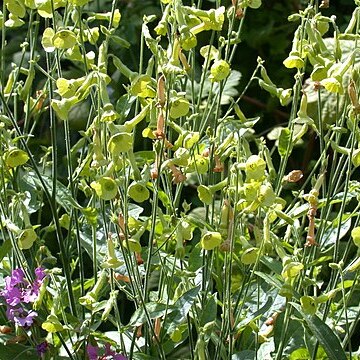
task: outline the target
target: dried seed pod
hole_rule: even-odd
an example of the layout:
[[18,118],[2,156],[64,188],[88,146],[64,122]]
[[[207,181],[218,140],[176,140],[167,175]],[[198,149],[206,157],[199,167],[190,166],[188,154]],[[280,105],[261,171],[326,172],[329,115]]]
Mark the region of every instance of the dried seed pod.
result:
[[303,174],[301,170],[293,170],[284,177],[284,181],[286,181],[292,183],[298,182],[303,176]]

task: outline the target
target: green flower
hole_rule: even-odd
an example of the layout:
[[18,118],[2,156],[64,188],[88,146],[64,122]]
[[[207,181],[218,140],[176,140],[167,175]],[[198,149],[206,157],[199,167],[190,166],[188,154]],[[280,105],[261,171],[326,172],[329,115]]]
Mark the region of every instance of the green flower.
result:
[[258,248],[254,247],[249,247],[251,248],[248,248],[242,253],[241,258],[241,262],[246,265],[254,264],[256,261],[258,257],[260,251]]
[[18,243],[18,245],[20,249],[30,249],[37,238],[37,234],[35,232],[33,228],[28,228],[24,230],[19,234]]
[[360,247],[360,227],[355,227],[351,232],[351,236],[354,243],[357,247]]
[[107,148],[109,152],[113,158],[120,156],[121,153],[126,152],[132,149],[133,143],[133,135],[130,133],[121,132],[114,135],[110,138],[108,143]]
[[170,106],[170,115],[173,119],[177,119],[181,117],[186,115],[189,111],[190,107],[189,101],[184,98],[180,97],[178,98],[172,99]]
[[258,180],[265,176],[266,162],[261,158],[257,155],[251,155],[247,160],[245,166],[245,170],[247,178],[248,179]]
[[225,79],[230,75],[230,71],[231,71],[229,63],[224,60],[218,60],[213,63],[213,64],[210,69],[211,76],[210,74],[209,78],[210,78],[212,82],[219,82]]
[[202,237],[200,243],[201,243],[201,247],[205,250],[212,250],[217,247],[222,243],[222,238],[220,233],[218,232],[206,232]]
[[342,84],[335,78],[327,78],[321,81],[321,85],[323,85],[326,90],[330,92],[335,93],[343,94],[344,92]]
[[98,197],[99,196],[101,199],[106,200],[110,200],[116,197],[116,196],[118,192],[118,188],[117,184],[114,179],[113,179],[109,177],[102,177],[97,181],[93,181],[90,185],[95,191]]
[[149,199],[150,195],[150,193],[146,186],[143,183],[139,182],[132,182],[129,187],[128,190],[128,194],[130,198],[139,203],[140,203]]
[[53,36],[52,41],[55,48],[62,49],[67,49],[71,48],[77,44],[77,41],[75,33],[69,30],[64,29],[59,31]]
[[123,240],[122,245],[123,243],[124,248],[128,249],[131,252],[135,252],[140,253],[141,251],[141,245],[139,241],[135,239],[131,238],[127,240],[129,241]]
[[14,148],[10,150],[6,152],[5,152],[4,156],[5,158],[5,162],[8,167],[14,168],[18,166],[20,166],[24,164],[29,160],[29,156],[26,152],[22,150],[17,148]]
[[295,68],[300,69],[304,67],[304,61],[301,57],[294,53],[290,53],[290,54],[283,62],[286,68]]

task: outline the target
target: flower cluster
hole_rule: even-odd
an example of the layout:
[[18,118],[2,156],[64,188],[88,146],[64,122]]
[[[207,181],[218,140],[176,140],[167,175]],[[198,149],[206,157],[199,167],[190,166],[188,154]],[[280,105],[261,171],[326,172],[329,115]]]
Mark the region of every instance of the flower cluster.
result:
[[105,345],[104,353],[103,355],[99,355],[99,348],[98,346],[94,346],[90,344],[87,345],[87,352],[89,359],[90,360],[105,360],[109,359],[114,360],[126,360],[128,359],[124,356],[120,354],[118,354],[111,350],[111,346],[108,342]]
[[38,298],[40,287],[46,275],[43,268],[40,267],[35,269],[35,275],[36,277],[33,283],[31,283],[25,279],[24,271],[20,268],[13,270],[11,276],[5,277],[5,289],[0,292],[0,295],[4,297],[7,306],[6,315],[9,320],[22,327],[31,326],[38,313],[32,310],[27,311],[25,304],[33,303]]

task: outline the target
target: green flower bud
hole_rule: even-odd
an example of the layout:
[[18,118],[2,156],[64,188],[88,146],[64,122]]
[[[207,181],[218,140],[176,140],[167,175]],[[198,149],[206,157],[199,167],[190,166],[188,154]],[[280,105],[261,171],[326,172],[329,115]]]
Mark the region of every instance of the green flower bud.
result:
[[110,138],[107,147],[107,149],[113,158],[119,157],[121,153],[126,152],[132,149],[133,143],[133,135],[130,133],[121,132],[114,135]]
[[129,241],[123,240],[123,242],[122,243],[124,248],[128,249],[131,252],[135,252],[140,253],[141,251],[141,245],[139,241],[135,239],[131,238],[127,240]]
[[245,166],[245,170],[247,179],[259,180],[263,177],[265,176],[266,162],[261,158],[257,155],[251,155],[247,160]]
[[29,160],[29,158],[28,154],[24,151],[20,149],[16,148],[13,148],[5,152],[4,156],[5,158],[5,162],[8,167],[13,168],[23,165]]
[[69,30],[64,29],[59,31],[53,36],[52,41],[55,48],[62,49],[66,49],[71,48],[76,45],[77,41],[76,36],[73,32]]
[[129,187],[128,190],[128,194],[130,198],[139,203],[140,203],[149,199],[150,195],[150,193],[146,186],[141,182],[132,182]]
[[101,115],[100,121],[103,122],[113,122],[121,116],[115,111],[114,106],[110,103],[108,103],[104,105],[103,111]]
[[261,206],[269,207],[272,206],[275,202],[276,198],[276,194],[274,192],[270,183],[267,183],[262,185],[261,184],[258,198],[259,202],[260,200]]
[[180,34],[180,45],[183,50],[188,51],[193,48],[196,47],[197,43],[197,39],[196,37],[192,32],[187,29]]
[[48,314],[46,321],[42,323],[41,327],[49,333],[54,333],[62,331],[64,329],[63,326],[56,315],[52,314],[50,314],[49,316]]
[[186,115],[189,111],[190,107],[189,101],[184,98],[180,97],[172,100],[170,106],[170,116],[174,119],[176,119]]
[[222,243],[222,238],[220,233],[218,232],[206,232],[202,237],[200,243],[201,241],[201,247],[206,250],[212,250],[217,247]]
[[156,84],[154,79],[153,79],[148,75],[140,75],[136,77],[135,77],[131,84],[130,93],[135,96],[137,96],[143,98],[149,98],[147,97],[154,98],[156,95],[155,84]]
[[352,229],[351,234],[352,239],[354,243],[357,247],[360,247],[360,227],[356,227]]
[[218,60],[213,63],[213,64],[210,69],[211,76],[210,74],[209,78],[210,78],[212,82],[219,82],[225,79],[230,75],[230,71],[231,71],[229,63],[224,60]]
[[93,181],[90,185],[95,191],[98,197],[99,196],[101,199],[106,200],[110,200],[116,197],[116,196],[118,192],[118,188],[117,184],[114,179],[113,179],[109,177],[103,177],[96,181]]
[[335,93],[343,94],[344,92],[342,84],[335,78],[331,77],[333,78],[328,78],[324,79],[321,81],[321,85],[323,85],[326,90],[330,92]]
[[33,228],[28,228],[24,230],[19,234],[18,243],[18,245],[20,249],[30,249],[37,238],[37,236]]
[[302,263],[298,262],[289,262],[291,263],[287,263],[284,267],[281,274],[284,279],[286,280],[295,278],[300,272],[304,267]]
[[309,315],[315,315],[317,308],[317,303],[314,297],[310,296],[302,296],[300,299],[300,303],[302,308],[304,312],[305,313]]
[[254,264],[256,261],[258,257],[260,251],[261,250],[255,247],[251,247],[247,249],[246,249],[241,256],[241,262],[246,265]]
[[283,62],[284,66],[287,68],[295,68],[300,69],[304,67],[304,60],[300,57],[298,53],[290,53],[290,54]]

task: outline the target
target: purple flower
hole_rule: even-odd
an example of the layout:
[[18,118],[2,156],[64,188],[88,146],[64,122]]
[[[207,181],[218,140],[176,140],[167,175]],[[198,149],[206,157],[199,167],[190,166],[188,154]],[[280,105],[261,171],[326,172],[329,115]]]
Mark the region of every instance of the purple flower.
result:
[[37,353],[40,357],[43,353],[44,355],[48,349],[48,343],[45,341],[37,345],[36,346]]
[[28,313],[21,307],[18,308],[8,307],[6,314],[7,318],[12,321],[16,324],[23,327],[27,326],[31,326],[33,322],[35,317],[38,315],[35,311],[31,311]]
[[108,342],[105,345],[105,350],[104,355],[98,355],[99,349],[97,346],[94,346],[90,344],[87,345],[87,352],[89,359],[90,360],[103,360],[107,359],[118,360],[126,360],[128,359],[124,356],[120,354],[118,354],[111,350],[111,346]]
[[32,284],[25,279],[24,271],[20,268],[12,270],[11,277],[5,277],[5,289],[0,292],[0,295],[4,297],[7,307],[6,314],[9,320],[20,326],[31,326],[37,314],[36,312],[31,310],[29,311],[24,308],[23,304],[33,303],[38,297],[40,287],[42,284],[43,280],[46,275],[44,270],[40,267],[35,270],[36,278]]
[[86,348],[89,359],[90,360],[97,360],[98,356],[98,350],[99,350],[97,346],[94,346],[90,344],[88,344]]

